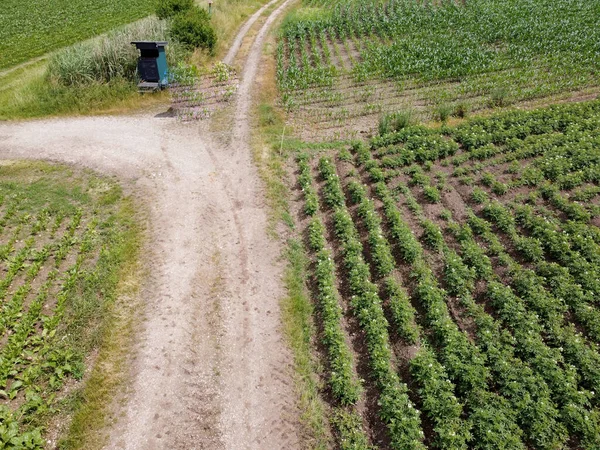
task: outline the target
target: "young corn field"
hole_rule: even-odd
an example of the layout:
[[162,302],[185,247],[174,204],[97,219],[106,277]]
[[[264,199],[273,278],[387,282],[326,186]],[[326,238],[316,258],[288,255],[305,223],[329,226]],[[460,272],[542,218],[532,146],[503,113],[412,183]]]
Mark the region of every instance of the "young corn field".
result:
[[288,17],[281,30],[277,53],[277,75],[284,105],[291,114],[291,120],[306,138],[354,138],[361,131],[371,131],[376,116],[383,112],[405,107],[414,109],[423,119],[444,118],[451,114],[464,115],[465,110],[474,111],[587,89],[598,85],[600,38],[597,24],[600,20],[600,9],[597,3],[580,0],[547,1],[489,0],[425,2],[402,0],[357,2],[352,0],[333,2],[307,0],[300,9]]
[[600,100],[527,111],[510,111],[435,129],[413,124],[337,151],[309,150],[298,152],[294,166],[298,202],[297,219],[309,257],[309,289],[315,305],[315,354],[321,368],[322,392],[335,445],[343,449],[600,449],[600,307]]
[[66,168],[39,163],[7,163],[0,170],[0,448],[28,449],[45,448],[48,427],[56,416],[72,409],[68,399],[77,392],[77,385],[86,371],[86,359],[100,337],[102,320],[106,315],[113,298],[118,267],[122,260],[123,239],[131,239],[122,209],[124,205],[119,188],[110,181]]

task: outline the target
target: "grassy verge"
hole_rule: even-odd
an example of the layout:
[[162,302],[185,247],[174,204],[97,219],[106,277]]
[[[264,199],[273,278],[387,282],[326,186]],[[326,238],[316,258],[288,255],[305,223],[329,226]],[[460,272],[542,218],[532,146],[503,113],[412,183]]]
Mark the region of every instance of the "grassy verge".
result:
[[123,80],[118,80],[105,84],[98,83],[81,87],[70,87],[51,85],[47,80],[45,74],[46,61],[42,61],[32,66],[23,69],[22,73],[16,72],[4,80],[11,84],[9,88],[0,90],[0,120],[25,119],[66,115],[103,114],[116,114],[149,108],[167,102],[169,97],[167,92],[163,92],[153,95],[142,96],[138,94],[136,86]]
[[141,235],[131,200],[124,196],[119,185],[113,181],[87,171],[39,162],[4,162],[0,170],[0,230],[2,246],[1,264],[7,266],[12,278],[4,278],[0,294],[8,299],[0,313],[1,331],[6,337],[0,346],[3,421],[8,430],[0,432],[0,445],[16,442],[29,448],[42,448],[46,439],[63,448],[98,448],[102,443],[98,432],[106,422],[109,403],[121,385],[125,371],[122,366],[132,338],[134,312],[137,306],[135,299],[140,275],[137,263]]
[[84,388],[73,396],[71,405],[72,421],[60,444],[61,449],[99,449],[104,447],[106,437],[102,433],[111,418],[111,403],[124,388],[124,384],[127,380],[127,359],[134,339],[136,327],[136,314],[141,306],[137,295],[142,275],[138,260],[141,241],[141,232],[133,220],[135,213],[132,203],[128,199],[123,205],[117,216],[117,221],[128,226],[125,232],[113,235],[113,241],[104,261],[105,276],[103,277],[107,282],[108,292],[107,299],[109,303],[103,325],[99,337],[99,351],[97,359]]
[[295,372],[295,383],[303,430],[303,448],[326,449],[331,447],[331,436],[327,408],[320,395],[319,365],[311,350],[315,339],[315,331],[313,321],[313,306],[306,287],[307,256],[302,242],[293,236],[294,220],[289,208],[288,200],[290,196],[286,166],[289,155],[301,147],[301,143],[292,137],[286,137],[282,111],[274,106],[277,94],[274,74],[275,70],[274,59],[272,53],[273,43],[271,39],[267,44],[258,81],[259,103],[255,112],[255,132],[253,136],[254,158],[266,188],[266,195],[271,208],[271,213],[269,230],[275,237],[285,239],[284,259],[287,265],[284,281],[287,294],[281,301],[283,329],[289,346],[293,353]]

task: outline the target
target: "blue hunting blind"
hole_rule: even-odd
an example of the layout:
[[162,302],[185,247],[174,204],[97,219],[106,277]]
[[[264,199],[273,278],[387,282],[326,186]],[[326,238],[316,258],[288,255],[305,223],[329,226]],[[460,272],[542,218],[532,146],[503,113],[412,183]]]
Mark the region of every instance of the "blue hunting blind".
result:
[[140,56],[138,62],[138,73],[140,80],[138,87],[141,91],[153,91],[162,89],[168,85],[168,69],[165,48],[168,42],[160,41],[135,41],[131,43],[140,51]]

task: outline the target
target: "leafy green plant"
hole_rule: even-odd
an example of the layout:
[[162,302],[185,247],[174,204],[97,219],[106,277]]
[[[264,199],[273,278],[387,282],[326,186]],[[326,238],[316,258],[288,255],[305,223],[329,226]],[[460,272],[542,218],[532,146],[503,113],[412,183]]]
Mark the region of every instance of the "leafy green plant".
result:
[[433,186],[426,186],[423,188],[423,192],[426,199],[429,203],[440,203],[441,201],[441,196],[440,192],[437,187]]
[[467,103],[463,101],[456,103],[452,115],[459,118],[465,118],[468,116],[469,112],[469,107]]
[[444,240],[443,235],[441,230],[438,225],[429,220],[425,219],[421,223],[423,230],[423,234],[422,238],[425,243],[433,249],[441,251],[444,245]]
[[212,53],[214,50],[217,40],[216,34],[210,22],[210,17],[207,11],[198,7],[194,7],[173,17],[170,32],[173,37],[182,44],[191,48],[199,48],[206,49]]
[[213,65],[211,72],[216,82],[224,82],[229,81],[231,77],[235,70],[230,66],[220,61]]
[[397,132],[407,127],[413,123],[413,112],[409,110],[405,110],[392,113],[384,114],[379,121],[379,125],[378,129],[380,135],[384,135],[390,133]]
[[159,19],[165,19],[172,18],[178,14],[185,12],[193,8],[195,4],[193,0],[159,0],[156,2],[155,13]]
[[444,123],[449,119],[453,112],[453,108],[451,104],[446,103],[442,103],[444,104],[441,104],[436,107],[434,115],[436,119]]
[[483,189],[475,187],[472,192],[471,196],[474,202],[479,204],[486,203],[488,200],[488,196],[486,192]]

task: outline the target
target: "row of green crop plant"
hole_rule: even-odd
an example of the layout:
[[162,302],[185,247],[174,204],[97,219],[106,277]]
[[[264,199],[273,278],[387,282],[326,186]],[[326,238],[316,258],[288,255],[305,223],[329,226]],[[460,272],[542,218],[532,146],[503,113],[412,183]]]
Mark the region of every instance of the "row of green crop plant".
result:
[[[48,423],[64,419],[67,410],[78,405],[70,401],[82,385],[73,381],[82,379],[89,350],[98,344],[103,332],[101,320],[114,297],[114,290],[119,277],[109,278],[106,274],[115,275],[117,256],[112,246],[116,241],[123,244],[125,226],[120,220],[120,190],[110,180],[100,179],[87,172],[77,173],[71,168],[28,162],[13,162],[0,173],[0,307],[0,396],[2,403],[0,410],[0,448],[45,448]],[[69,380],[70,390],[63,389]]]
[[[20,431],[19,422],[38,423],[38,416],[42,417],[51,410],[55,392],[61,388],[68,377],[80,378],[83,373],[83,366],[80,358],[60,344],[57,332],[62,320],[67,303],[72,296],[81,275],[82,264],[89,258],[96,229],[95,222],[90,222],[81,238],[75,234],[80,225],[81,214],[78,210],[66,228],[63,236],[37,250],[30,247],[27,257],[21,264],[20,270],[27,269],[22,280],[14,279],[11,287],[14,291],[10,299],[5,302],[0,313],[0,331],[7,337],[0,350],[0,394],[10,401],[22,394],[25,401],[18,401],[17,410],[6,409],[3,413],[9,430],[2,434],[1,442],[5,445],[22,445],[26,448],[42,448],[46,442],[40,438],[42,428],[36,427],[24,432]],[[77,255],[73,264],[64,268],[64,262],[75,248]],[[43,278],[39,271],[46,266],[51,266],[50,270]],[[22,281],[19,287],[13,285],[16,281]],[[53,305],[52,310],[47,310],[49,303]],[[29,241],[33,242],[35,238],[29,237]]]
[[[490,372],[486,365],[486,356],[478,349],[470,343],[468,338],[453,321],[446,304],[446,293],[438,287],[434,276],[424,257],[424,251],[417,239],[413,237],[411,246],[418,249],[419,256],[411,264],[412,271],[411,275],[416,282],[413,294],[426,309],[427,325],[434,334],[436,346],[442,361],[452,380],[456,383],[459,394],[465,403],[472,429],[473,440],[470,444],[480,448],[494,448],[495,442],[500,441],[508,448],[522,448],[521,439],[521,431],[516,424],[514,416],[506,400],[491,392],[489,385]],[[378,194],[384,203],[386,215],[392,227],[398,229],[398,224],[394,223],[401,215],[391,194],[384,183],[379,182],[376,187]],[[489,414],[491,406],[495,411],[493,419]],[[409,240],[411,235],[407,231],[405,235]],[[406,229],[411,230],[405,225]]]
[[325,203],[332,212],[335,238],[339,245],[351,297],[350,304],[353,313],[364,331],[372,378],[379,392],[378,407],[378,415],[387,428],[391,447],[397,449],[417,449],[424,448],[423,442],[424,436],[421,426],[420,412],[416,409],[408,395],[408,388],[400,379],[392,364],[392,351],[390,346],[388,326],[377,287],[371,280],[369,267],[363,259],[363,248],[356,228],[346,207],[344,193],[334,165],[329,159],[322,157],[319,162],[319,172],[324,181],[323,194]]
[[283,33],[278,44],[276,56],[277,66],[276,71],[279,88],[285,91],[292,91],[305,89],[314,86],[331,86],[338,72],[331,58],[331,52],[327,44],[328,37],[325,31],[310,30],[307,34],[301,34],[299,38],[289,36],[289,31]]
[[[569,433],[593,448],[598,431],[598,415],[592,407],[589,396],[578,390],[572,368],[562,373],[553,362],[553,357],[559,360],[563,357],[557,352],[542,351],[543,346],[536,334],[543,334],[531,314],[526,312],[520,299],[498,281],[492,270],[491,261],[476,241],[469,225],[452,223],[451,229],[460,246],[460,254],[449,252],[445,255],[445,278],[476,325],[475,331],[479,345],[486,349],[496,378],[504,391],[512,395],[523,426],[530,434],[535,445],[544,448],[556,448],[564,446]],[[492,305],[498,309],[501,320],[497,321],[487,313],[484,306],[475,302],[473,298],[474,284],[478,279],[487,283],[487,291]],[[502,326],[508,314],[516,315],[522,319],[514,329],[509,325],[508,330]],[[512,263],[513,271],[524,271],[518,264]],[[506,303],[496,302],[501,295],[505,297]],[[524,300],[531,293],[520,292]],[[525,322],[527,315],[533,322]],[[544,357],[544,353],[553,355]]]
[[420,350],[409,362],[410,371],[418,390],[422,409],[434,425],[433,429],[435,436],[432,441],[435,448],[450,449],[467,448],[467,441],[471,439],[470,423],[463,420],[463,406],[455,395],[455,385],[449,380],[447,371],[437,359],[434,352],[429,346],[425,337],[420,335],[420,330],[415,320],[416,312],[404,287],[391,273],[395,266],[390,246],[383,232],[381,221],[372,200],[368,198],[366,187],[352,179],[347,186],[350,201],[358,205],[357,216],[367,231],[367,242],[376,278],[386,277],[383,283],[396,333],[407,343],[420,343]]
[[318,200],[315,193],[310,164],[310,156],[306,153],[301,153],[297,158],[299,169],[299,181],[304,197],[304,212],[313,216],[307,228],[307,241],[313,257],[313,275],[315,287],[315,298],[322,328],[322,341],[326,349],[327,356],[328,384],[336,403],[330,419],[337,433],[339,445],[341,449],[367,450],[371,448],[368,437],[363,429],[362,420],[352,405],[356,404],[361,395],[362,387],[355,370],[352,352],[343,329],[343,314],[335,279],[335,267],[331,251],[326,246],[325,227],[318,214]]
[[[544,279],[535,275],[532,271],[523,270],[503,252],[500,242],[491,232],[487,234],[494,255],[502,254],[501,260],[505,265],[509,265],[510,269],[507,273],[513,277],[518,292],[522,293],[535,310],[548,320],[548,322],[554,324],[553,331],[554,341],[566,347],[573,357],[570,361],[580,367],[587,386],[596,389],[595,384],[597,379],[598,361],[598,356],[595,350],[585,346],[584,341],[580,336],[576,335],[570,327],[561,329],[563,319],[562,312],[563,305],[558,301],[545,293],[540,287]],[[474,258],[470,255],[471,260],[477,263],[474,269],[478,269],[478,273],[490,273],[489,264],[483,264],[481,256]],[[515,247],[521,243],[519,234],[513,228],[509,232]],[[499,222],[504,230],[511,222],[505,213],[504,218]],[[487,212],[496,211],[501,207],[496,204],[487,208]],[[580,306],[589,311],[584,304]],[[466,278],[463,273],[462,279]]]
[[[554,159],[564,152],[563,146],[572,143],[584,143],[586,149],[594,147],[600,120],[600,101],[595,101],[558,105],[531,111],[525,110],[515,110],[489,116],[470,119],[464,123],[455,127],[444,126],[440,131],[419,125],[401,124],[399,130],[385,133],[371,139],[370,146],[378,159],[389,155],[398,158],[385,163],[390,167],[406,166],[415,162],[422,163],[454,155],[458,150],[456,143],[460,144],[463,151],[450,162],[457,166],[461,166],[469,159],[484,160],[501,153],[507,153],[506,159],[497,161],[502,163],[544,155],[546,150],[556,148]],[[595,158],[595,153],[586,156],[585,152],[577,153],[575,148],[574,161],[564,161],[566,168],[547,169],[547,176],[554,175],[553,182],[562,173],[585,166],[586,158]],[[550,156],[546,162],[552,162]]]
[[[519,282],[516,286],[519,293],[523,294],[527,300],[533,304],[543,305],[549,309],[551,301],[557,310],[535,310],[556,326],[553,329],[555,341],[570,349],[570,354],[576,357],[569,361],[580,367],[587,386],[597,391],[596,381],[598,377],[599,360],[596,351],[580,344],[581,338],[573,334],[570,328],[560,329],[564,318],[560,314],[551,317],[544,313],[554,312],[555,313],[562,312],[560,302],[540,290],[536,283],[541,283],[543,278],[535,276],[534,272],[522,270],[516,263],[511,262],[509,274],[518,278]],[[543,254],[539,241],[534,238],[521,236],[511,224],[511,219],[505,211],[500,221],[501,226],[509,235],[516,248],[530,259],[533,254],[539,259]],[[424,221],[424,237],[438,248],[444,244],[440,232],[435,230],[435,225]],[[595,321],[594,309],[584,303],[577,303],[578,311],[583,314],[588,323]],[[497,217],[501,215],[497,212],[503,208],[499,203],[487,204],[484,211]],[[503,262],[510,261],[508,255],[503,254]],[[496,249],[500,244],[496,243]]]
[[[505,393],[512,398],[514,407],[520,414],[521,422],[529,434],[529,438],[535,441],[542,448],[552,448],[566,439],[565,432],[560,430],[562,426],[556,423],[557,413],[551,402],[546,402],[542,399],[538,402],[523,403],[523,397],[515,394],[518,372],[504,372],[499,382],[505,387]],[[441,249],[446,256],[446,270],[448,285],[453,289],[455,294],[462,290],[472,282],[465,273],[469,274],[456,254],[450,251],[443,245]],[[545,385],[544,381],[537,374],[533,374],[529,368],[520,363],[516,367],[526,368],[525,374],[531,375],[523,381],[522,390],[539,393],[539,387]],[[395,202],[389,197],[383,197],[388,199],[387,209],[397,212],[390,217],[398,217],[399,212],[395,209]],[[434,277],[428,277],[428,286],[436,286]],[[383,194],[386,190],[385,185],[380,183],[377,188]],[[590,437],[596,430],[592,428],[590,432],[586,436],[591,443]],[[497,358],[498,354],[494,353],[494,361],[503,361]],[[491,267],[483,273],[491,275]],[[435,228],[435,224],[429,223],[429,228]],[[532,413],[537,409],[537,416]],[[439,230],[436,235],[442,235]],[[405,234],[405,240],[410,234]],[[532,405],[537,408],[532,411]],[[515,353],[513,348],[510,353]],[[368,155],[362,158],[368,159]],[[436,233],[430,231],[430,235]],[[532,397],[526,397],[529,401]],[[444,294],[439,292],[440,297]],[[396,227],[391,226],[392,230]],[[533,424],[531,420],[533,416]]]
[[[427,325],[433,330],[438,351],[449,374],[456,383],[460,394],[465,400],[472,424],[473,443],[478,442],[479,448],[493,448],[494,442],[500,441],[509,448],[522,448],[519,429],[514,422],[513,415],[507,405],[505,400],[489,391],[487,384],[489,372],[485,365],[485,358],[460,330],[453,321],[445,303],[445,293],[436,286],[435,278],[424,259],[424,253],[420,243],[404,220],[391,193],[383,182],[378,182],[375,189],[384,206],[384,210],[391,236],[395,238],[394,242],[405,261],[411,264],[413,278],[418,281],[413,293],[426,308]],[[356,146],[357,159],[363,163],[369,177],[377,179],[376,162],[370,158],[370,153],[365,147]],[[496,415],[490,421],[489,407],[496,409]],[[411,208],[417,212],[420,206],[414,203]]]
[[[471,414],[470,418],[473,422],[473,431],[475,442],[481,441],[481,448],[493,448],[494,442],[499,439],[509,448],[522,448],[520,435],[521,431],[514,422],[513,412],[505,400],[492,394],[486,386],[490,373],[485,364],[485,355],[481,354],[478,349],[470,344],[468,339],[459,329],[453,321],[448,311],[445,301],[445,293],[437,287],[436,280],[424,259],[424,251],[408,225],[404,221],[393,197],[384,183],[379,181],[376,186],[376,191],[384,206],[384,213],[387,219],[390,233],[403,256],[413,269],[413,275],[418,283],[413,293],[427,308],[428,325],[435,331],[439,350],[448,370],[460,389],[460,393],[466,400],[466,405]],[[358,160],[365,162],[365,167],[369,167],[369,150],[358,147]],[[486,422],[489,418],[486,404],[493,405],[497,410],[493,421]],[[419,204],[413,204],[411,208],[419,216],[420,210]],[[422,220],[423,226],[432,228],[432,223]],[[433,234],[441,236],[440,230],[433,230]]]
[[[499,281],[490,280],[486,292],[489,303],[496,308],[501,319],[505,325],[512,333],[512,338],[521,356],[531,358],[532,365],[544,378],[551,390],[556,403],[561,406],[561,418],[571,433],[583,440],[592,448],[599,432],[598,412],[590,406],[597,403],[594,392],[584,388],[597,383],[598,358],[597,351],[585,344],[585,339],[570,326],[563,323],[564,317],[556,311],[561,308],[556,299],[541,287],[532,271],[524,269],[505,252],[502,244],[487,222],[472,214],[468,218],[469,227],[461,236],[462,240],[474,245],[474,241],[471,230],[477,235],[481,235],[487,246],[487,253],[497,258],[509,268],[505,274],[519,295]],[[538,313],[551,319],[547,323],[541,321]],[[488,265],[487,255],[480,259],[480,264]],[[474,265],[469,266],[477,273]],[[542,336],[547,337],[546,344]]]
[[[325,32],[343,42],[355,38],[363,41],[366,36],[378,37],[361,46],[361,62],[355,64],[353,71],[361,80],[366,77],[415,78],[419,80],[468,79],[482,74],[504,72],[507,77],[515,77],[527,66],[544,67],[553,70],[546,73],[548,86],[557,83],[563,70],[573,74],[572,80],[580,80],[583,85],[593,82],[593,74],[597,68],[598,31],[595,25],[600,18],[600,13],[594,5],[582,0],[536,0],[526,4],[496,0],[473,0],[462,6],[448,0],[434,6],[405,0],[393,0],[383,3],[377,0],[364,2],[350,1],[324,5],[308,14],[297,14],[285,22],[282,33],[288,44],[311,34]],[[284,71],[279,80],[288,77]]]
[[[373,139],[371,145],[381,165],[385,180],[407,172],[417,184],[423,185],[426,197],[432,202],[437,202],[439,197],[433,186],[429,187],[421,170],[413,164],[420,163],[426,171],[430,169],[432,162],[441,159],[442,167],[451,163],[457,167],[453,173],[463,184],[474,185],[472,174],[483,171],[479,182],[488,187],[494,195],[501,196],[520,187],[538,187],[542,196],[556,208],[572,219],[586,221],[597,216],[600,211],[596,205],[584,205],[577,203],[577,198],[595,196],[594,186],[600,172],[598,156],[600,120],[598,101],[581,104],[557,106],[536,111],[515,111],[481,119],[475,119],[455,128],[444,127],[442,133],[420,126],[408,126],[397,132],[387,134]],[[487,167],[510,163],[506,170],[513,175],[510,181],[502,182],[493,173],[484,171]],[[560,193],[558,189],[573,189],[586,184],[588,193],[576,191],[575,198]],[[486,199],[486,194],[479,189],[476,193],[480,203]],[[462,164],[472,159],[480,162],[467,167]],[[461,150],[453,138],[462,145]],[[521,163],[525,158],[528,163]]]
[[[598,274],[598,260],[589,261],[579,249],[573,247],[570,237],[573,236],[577,239],[578,234],[573,234],[563,231],[557,222],[549,220],[546,216],[539,215],[531,205],[514,205],[514,213],[508,208],[497,203],[488,203],[482,212],[500,229],[508,234],[515,249],[524,259],[534,262],[544,276],[544,283],[553,286],[553,290],[562,294],[558,297],[564,305],[569,307],[573,315],[594,341],[600,342],[600,315],[596,308],[595,291],[598,287],[594,277]],[[598,244],[586,239],[585,244],[591,249],[592,255],[599,250]],[[517,223],[522,225],[531,236],[525,238],[517,228]],[[547,252],[556,262],[551,263],[542,257]],[[553,272],[558,278],[554,279]],[[585,276],[581,279],[578,274]],[[590,283],[584,284],[589,279]]]

